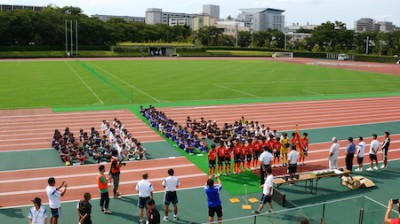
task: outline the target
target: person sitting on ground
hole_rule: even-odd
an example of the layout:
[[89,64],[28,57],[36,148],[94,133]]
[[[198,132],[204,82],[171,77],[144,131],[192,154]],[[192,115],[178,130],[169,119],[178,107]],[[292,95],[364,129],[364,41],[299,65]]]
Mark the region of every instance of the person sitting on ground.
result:
[[71,157],[69,150],[67,147],[63,147],[60,151],[60,157],[63,162],[67,165],[70,165]]
[[80,164],[80,165],[84,165],[86,161],[87,158],[85,153],[82,147],[81,149],[80,147],[79,152],[76,157],[78,161]]
[[98,145],[94,145],[92,155],[94,160],[98,163],[100,163],[103,156],[103,154],[101,150],[99,149]]
[[144,149],[139,141],[137,144],[137,146],[134,153],[135,153],[134,155],[136,156],[136,160],[147,159],[146,156],[146,152],[145,147]]

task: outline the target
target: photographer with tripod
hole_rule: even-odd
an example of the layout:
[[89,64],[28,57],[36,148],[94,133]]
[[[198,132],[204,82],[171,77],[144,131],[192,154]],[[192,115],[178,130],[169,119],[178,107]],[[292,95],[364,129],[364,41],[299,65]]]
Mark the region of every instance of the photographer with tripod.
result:
[[112,178],[113,182],[113,190],[114,198],[122,198],[122,196],[118,191],[120,175],[120,170],[121,166],[125,166],[126,164],[121,162],[118,157],[118,152],[117,150],[113,150],[112,152],[111,165],[109,174],[110,178],[110,183]]

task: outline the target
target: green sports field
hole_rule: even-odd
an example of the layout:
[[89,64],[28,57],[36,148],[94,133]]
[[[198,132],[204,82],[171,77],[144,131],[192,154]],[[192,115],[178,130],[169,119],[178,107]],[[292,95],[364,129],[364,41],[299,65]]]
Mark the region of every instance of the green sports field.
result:
[[132,104],[174,104],[178,103],[189,104],[199,104],[203,101],[224,101],[228,100],[260,102],[273,101],[280,101],[288,99],[339,98],[388,95],[399,95],[400,77],[388,75],[297,64],[259,60],[178,60],[131,60],[109,61],[66,61],[4,62],[0,63],[1,80],[0,85],[0,109],[19,108],[90,106],[108,106]]

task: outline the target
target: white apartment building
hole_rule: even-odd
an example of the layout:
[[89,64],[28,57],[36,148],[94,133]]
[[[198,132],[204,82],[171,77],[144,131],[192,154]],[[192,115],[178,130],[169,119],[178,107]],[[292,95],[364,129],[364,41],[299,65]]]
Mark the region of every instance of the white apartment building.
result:
[[243,12],[238,16],[238,20],[244,22],[246,26],[255,31],[263,31],[269,29],[275,29],[283,31],[285,22],[285,16],[281,14],[285,11],[284,10],[268,8],[253,8],[249,9],[239,9]]
[[145,23],[148,24],[165,24],[169,25],[170,21],[170,19],[177,18],[193,18],[199,14],[175,13],[177,12],[163,12],[162,9],[156,8],[148,8],[146,11]]
[[241,31],[250,31],[250,28],[245,26],[245,23],[231,20],[226,20],[228,21],[217,21],[217,24],[215,25],[218,29],[222,30],[224,34],[228,35],[235,36]]

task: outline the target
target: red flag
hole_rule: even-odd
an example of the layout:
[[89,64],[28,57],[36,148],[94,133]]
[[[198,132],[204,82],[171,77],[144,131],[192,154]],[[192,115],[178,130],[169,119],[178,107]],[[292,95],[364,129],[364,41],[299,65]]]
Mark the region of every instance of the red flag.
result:
[[297,150],[299,151],[303,149],[301,142],[301,137],[298,130],[298,124],[296,124],[295,135],[295,142]]

